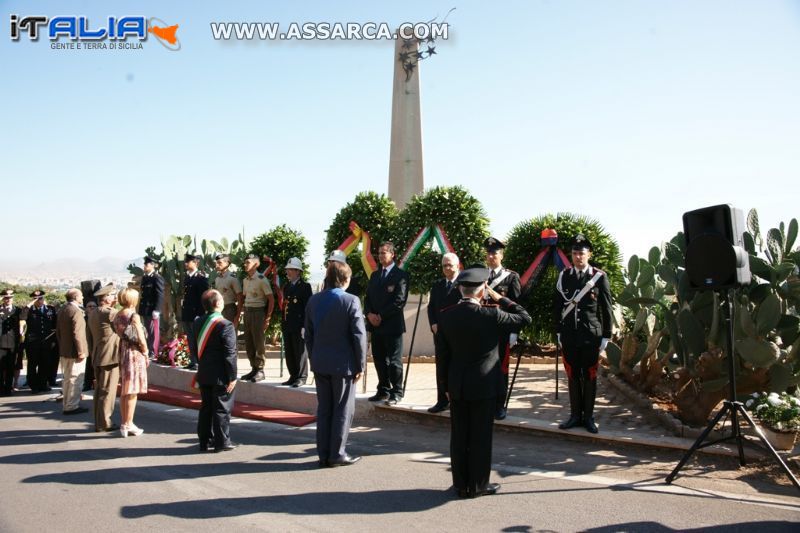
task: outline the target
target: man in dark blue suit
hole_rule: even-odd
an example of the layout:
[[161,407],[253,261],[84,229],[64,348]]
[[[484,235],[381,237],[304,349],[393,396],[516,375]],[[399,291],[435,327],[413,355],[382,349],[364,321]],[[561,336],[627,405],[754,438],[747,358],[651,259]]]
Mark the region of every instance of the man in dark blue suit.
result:
[[439,413],[449,408],[446,389],[446,369],[441,358],[441,339],[438,333],[438,320],[442,310],[458,303],[461,298],[460,292],[457,286],[456,279],[459,273],[459,257],[454,253],[447,253],[442,256],[442,269],[444,277],[436,281],[431,288],[427,311],[429,323],[434,341],[437,390],[437,403],[427,410],[431,413]]
[[378,258],[381,268],[372,273],[368,283],[365,301],[365,312],[368,323],[366,328],[371,331],[372,352],[378,378],[377,392],[368,401],[378,401],[385,400],[388,405],[396,405],[403,398],[402,337],[405,330],[404,308],[408,297],[409,275],[394,264],[395,252],[394,246],[390,241],[380,244]]
[[366,333],[359,298],[345,292],[351,277],[351,268],[345,263],[331,261],[326,272],[326,289],[311,297],[306,309],[305,326],[305,340],[315,381],[318,401],[317,418],[317,448],[320,467],[350,466],[361,459],[357,456],[351,456],[346,451],[347,440],[355,408],[355,384],[362,376],[366,363]]
[[197,432],[200,444],[200,451],[207,451],[211,443],[215,452],[229,451],[236,448],[229,436],[230,415],[234,402],[234,389],[237,379],[237,360],[236,333],[231,322],[222,317],[221,312],[224,307],[224,300],[221,293],[212,289],[203,293],[201,302],[207,314],[196,318],[193,324],[193,333],[188,336],[191,355],[199,362],[196,381],[200,389],[202,403],[198,418]]

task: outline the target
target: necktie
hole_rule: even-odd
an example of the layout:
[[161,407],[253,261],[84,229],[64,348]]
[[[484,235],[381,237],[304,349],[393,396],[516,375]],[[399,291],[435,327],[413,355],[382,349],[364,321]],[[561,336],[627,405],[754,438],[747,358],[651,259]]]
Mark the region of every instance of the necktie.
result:
[[387,277],[387,270],[384,269],[382,272],[381,279],[381,283],[382,285],[385,281]]
[[452,281],[447,281],[446,286],[446,291],[449,293],[452,287]]

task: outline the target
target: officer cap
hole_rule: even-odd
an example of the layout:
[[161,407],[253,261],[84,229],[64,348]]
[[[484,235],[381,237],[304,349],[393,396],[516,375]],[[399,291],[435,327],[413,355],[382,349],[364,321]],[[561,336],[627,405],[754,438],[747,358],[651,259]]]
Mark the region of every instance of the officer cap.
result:
[[29,295],[30,297],[38,299],[38,298],[42,298],[45,296],[45,292],[39,289],[35,290]]
[[0,297],[5,298],[9,298],[13,297],[14,293],[13,289],[8,288],[1,291],[0,292]]
[[249,253],[245,258],[245,259],[256,260],[260,261],[260,259],[258,255],[253,253]]
[[159,264],[159,261],[151,256],[145,256],[144,259],[144,264]]
[[117,290],[113,283],[109,283],[102,287],[93,293],[94,296],[99,297],[114,294],[118,291]]
[[582,234],[579,234],[573,239],[571,248],[576,251],[581,250],[587,250],[591,251],[593,250],[591,242]]
[[506,247],[505,243],[494,237],[489,236],[484,242],[484,246],[488,253],[495,252]]
[[219,253],[215,255],[215,260],[226,260],[230,261],[230,257],[229,254],[225,253]]
[[456,280],[458,284],[470,287],[475,287],[482,284],[488,280],[490,273],[488,269],[482,266],[473,266],[467,269],[466,269],[459,274]]
[[346,254],[341,250],[337,249],[333,250],[328,258],[328,261],[336,261],[342,263],[347,263]]
[[192,261],[199,261],[201,257],[198,255],[187,253],[186,253],[184,257],[184,263]]
[[285,269],[294,269],[302,271],[303,269],[302,261],[298,258],[297,257],[293,257],[288,260],[288,261],[285,267]]

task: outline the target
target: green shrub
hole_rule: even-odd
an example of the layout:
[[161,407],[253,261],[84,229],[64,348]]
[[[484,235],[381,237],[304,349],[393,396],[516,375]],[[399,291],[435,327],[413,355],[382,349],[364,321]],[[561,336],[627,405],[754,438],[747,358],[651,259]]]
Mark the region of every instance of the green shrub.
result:
[[[351,221],[355,221],[361,228],[369,233],[371,238],[371,253],[376,257],[378,245],[382,242],[393,238],[392,228],[398,215],[398,211],[393,201],[384,195],[369,191],[358,193],[354,200],[343,207],[337,214],[326,231],[325,251],[324,264],[331,251],[339,247],[351,234],[349,226]],[[360,288],[360,296],[364,296],[368,279],[361,264],[360,254],[355,251],[348,256],[348,262],[353,272],[351,286]]]
[[[483,242],[488,236],[488,219],[481,203],[461,186],[443,187],[434,188],[412,198],[398,218],[396,226],[398,261],[422,228],[438,224],[442,227],[463,265],[467,266],[476,262],[482,262],[484,258]],[[410,292],[423,295],[429,291],[433,282],[441,277],[441,252],[433,249],[431,239],[409,264],[403,267],[410,273]]]

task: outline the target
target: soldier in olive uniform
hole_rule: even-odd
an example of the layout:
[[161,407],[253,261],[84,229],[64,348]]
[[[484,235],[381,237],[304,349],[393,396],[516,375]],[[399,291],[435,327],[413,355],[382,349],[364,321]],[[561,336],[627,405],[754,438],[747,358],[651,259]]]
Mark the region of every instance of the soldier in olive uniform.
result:
[[303,268],[302,262],[299,258],[293,257],[288,262],[285,268],[287,276],[287,283],[282,287],[284,305],[281,324],[285,351],[287,368],[289,372],[289,378],[282,384],[294,387],[298,387],[306,383],[308,371],[308,363],[303,334],[303,330],[305,322],[305,308],[312,295],[312,290],[310,284],[301,279]]
[[[501,240],[489,236],[484,242],[486,253],[486,263],[490,273],[487,286],[504,297],[508,298],[518,304],[521,293],[520,277],[517,273],[502,266],[505,245]],[[498,350],[501,363],[499,377],[498,393],[496,397],[497,402],[494,419],[501,420],[505,419],[507,415],[505,403],[508,392],[509,374],[510,349],[516,343],[518,331],[502,331],[498,339]]]
[[58,356],[55,334],[56,320],[56,309],[45,302],[45,293],[41,290],[35,290],[30,295],[34,300],[27,308],[23,310],[21,318],[27,323],[24,346],[28,361],[27,372],[27,382],[32,393],[49,392],[51,388],[48,383],[48,376],[55,360]]
[[264,335],[269,326],[274,307],[274,298],[271,286],[268,279],[257,270],[260,264],[260,260],[257,255],[251,253],[246,257],[243,265],[246,273],[243,283],[243,290],[245,295],[244,308],[244,333],[247,355],[251,365],[251,371],[239,379],[255,382],[262,381],[266,378],[263,370],[266,362]]
[[[202,304],[202,294],[209,289],[209,282],[206,274],[198,269],[201,256],[186,253],[184,259],[184,264],[186,271],[183,281],[183,294],[181,316],[181,322],[184,332],[190,337],[193,333],[193,325],[194,319],[205,314]],[[193,370],[197,369],[197,362],[192,355],[188,369]]]
[[554,297],[554,319],[559,347],[563,350],[564,366],[567,374],[570,400],[570,418],[558,427],[562,429],[568,429],[582,424],[591,433],[599,432],[593,416],[596,393],[597,372],[600,352],[604,351],[610,339],[612,330],[612,305],[609,282],[605,273],[589,264],[593,245],[580,233],[572,243],[572,268],[566,269],[559,274]]
[[16,359],[20,349],[20,309],[13,304],[13,297],[14,293],[12,289],[5,289],[0,294],[0,396],[8,396],[12,395]]
[[231,260],[229,254],[220,253],[215,256],[215,264],[218,275],[215,280],[215,289],[223,295],[224,305],[222,312],[222,316],[227,320],[233,323],[234,331],[238,330],[238,326],[244,302],[244,295],[242,290],[242,286],[237,276],[230,271]]
[[143,324],[148,334],[147,344],[150,358],[157,358],[160,341],[160,315],[163,308],[165,287],[163,277],[156,271],[159,265],[157,260],[147,255],[144,259],[144,274],[141,281],[141,294],[138,312],[143,320]]

